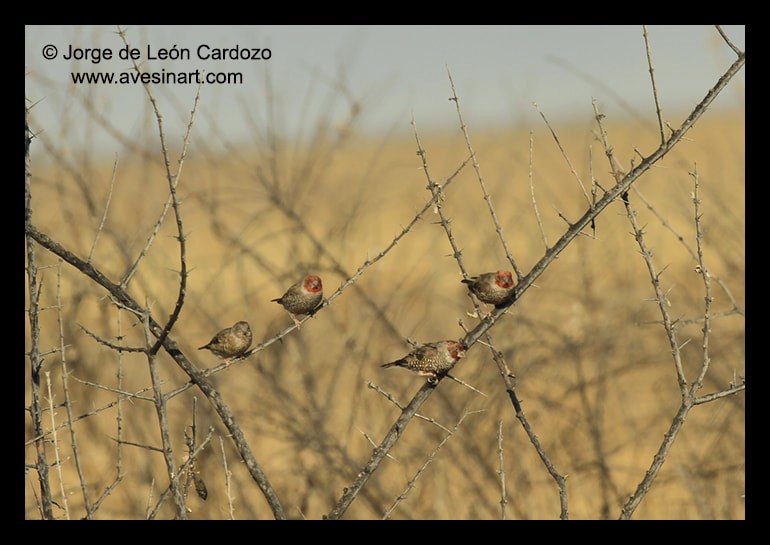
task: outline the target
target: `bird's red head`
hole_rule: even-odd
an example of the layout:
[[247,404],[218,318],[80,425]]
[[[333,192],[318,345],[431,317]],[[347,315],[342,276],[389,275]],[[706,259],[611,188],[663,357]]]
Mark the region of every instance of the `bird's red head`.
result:
[[513,287],[513,282],[512,275],[510,271],[505,271],[499,270],[496,274],[495,281],[497,285],[501,288],[506,289]]
[[450,354],[453,359],[458,360],[461,358],[465,357],[465,355],[467,348],[461,341],[448,341],[448,346]]
[[311,293],[317,293],[322,291],[322,282],[320,277],[315,275],[308,275],[303,282],[303,286],[305,290]]

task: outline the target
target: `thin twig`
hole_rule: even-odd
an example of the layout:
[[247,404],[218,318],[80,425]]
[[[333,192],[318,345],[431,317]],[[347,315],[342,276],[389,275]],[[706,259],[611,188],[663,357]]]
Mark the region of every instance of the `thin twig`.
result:
[[533,176],[534,136],[534,131],[530,131],[529,160],[528,176],[530,184],[530,192],[532,203],[539,229],[545,250],[548,250],[548,244],[544,228],[535,197]]
[[493,357],[506,389],[508,395],[514,409],[515,415],[519,421],[543,464],[551,477],[555,482],[559,491],[560,503],[560,519],[565,520],[569,519],[568,504],[568,495],[566,485],[566,476],[561,475],[542,446],[537,436],[534,432],[521,406],[521,404],[515,392],[514,377],[509,370],[502,353],[491,345]]
[[[463,278],[467,278],[467,272],[464,266],[462,258],[462,251],[458,246],[453,236],[451,228],[451,222],[444,213],[442,201],[446,198],[443,190],[433,180],[430,173],[426,156],[426,152],[421,144],[414,117],[412,117],[411,123],[418,150],[417,154],[421,159],[421,166],[428,181],[427,189],[431,192],[435,205],[434,212],[438,214],[440,219],[440,223],[446,234],[452,250],[451,256],[455,259],[461,271]],[[475,161],[475,158],[471,154],[471,159]]]
[[501,511],[501,520],[506,520],[507,495],[506,488],[505,470],[503,458],[503,421],[500,419],[498,427],[497,439],[498,461],[498,474],[500,479],[501,497],[500,503]]
[[432,424],[444,431],[448,432],[450,431],[448,428],[437,421],[434,418],[425,416],[419,413],[415,413],[414,418],[422,420]]
[[197,438],[197,396],[193,396],[192,403],[192,422],[190,434],[186,428],[184,432],[186,446],[188,449],[188,458],[190,462],[186,472],[185,490],[184,491],[186,498],[189,492],[189,487],[192,482],[198,496],[205,501],[208,495],[207,488],[203,479],[199,476],[199,472],[195,463],[196,442]]
[[[85,380],[72,375],[73,379],[78,382],[92,387],[118,394],[119,398],[114,402],[102,408],[102,410],[110,408],[113,406],[118,404],[120,400],[126,399],[126,398],[152,402],[155,400],[152,397],[139,395],[140,392],[143,392],[151,389],[151,387],[144,388],[138,392],[134,393],[100,384]],[[92,411],[75,419],[75,421],[81,419],[85,416],[91,416],[96,413]]]
[[[591,199],[592,205],[595,205],[597,200],[597,188],[601,188],[597,182],[593,170],[593,148],[590,144],[588,147],[588,160],[589,174],[591,181]],[[594,219],[591,223],[591,229],[594,239],[596,236],[596,222]]]
[[[60,458],[60,448],[58,439],[58,435],[54,432],[52,435],[52,443],[54,455],[54,462],[59,481],[59,492],[61,496],[62,506],[66,520],[70,520],[70,516],[67,498],[64,488],[64,479],[62,473],[62,462]],[[55,413],[52,405],[53,401],[53,394],[51,389],[50,372],[45,371],[45,379],[47,390],[47,394],[49,406],[49,412],[52,430],[56,428]]]
[[693,405],[698,405],[721,399],[725,397],[733,395],[741,391],[745,391],[746,386],[745,379],[743,383],[739,385],[733,386],[724,390],[717,392],[698,397],[693,400]]
[[[179,469],[180,475],[188,471],[190,465],[196,460],[199,455],[206,447],[212,438],[214,430],[213,427],[209,427],[206,436],[201,443],[191,455],[180,465]],[[149,509],[149,503],[148,505],[147,519],[154,519],[165,500],[171,493],[171,486],[169,485],[159,496],[154,508]]]
[[[605,115],[599,112],[598,106],[595,98],[592,98],[592,104],[595,114],[595,118],[599,131],[599,136],[603,146],[606,155],[610,164],[610,171],[617,184],[627,175],[625,171],[616,159],[614,155],[614,151],[608,140],[608,136],[602,124]],[[644,158],[641,159],[644,163]],[[660,146],[662,147],[665,142]]]
[[664,124],[654,75],[654,71],[648,33],[647,26],[643,24],[643,34],[648,66],[652,87],[653,96],[655,104],[660,133],[660,141],[662,145],[665,141]]
[[122,278],[119,284],[121,287],[125,289],[136,272],[140,264],[149,251],[162,225],[166,215],[171,206],[172,201],[172,197],[169,195],[164,204],[160,214],[153,227],[144,246]]
[[390,518],[393,512],[398,506],[407,496],[411,489],[415,486],[416,482],[432,462],[437,454],[450,438],[455,434],[459,427],[467,416],[480,411],[466,411],[462,415],[457,423],[452,430],[446,430],[448,433],[444,438],[434,449],[422,465],[408,482],[405,488],[396,498],[393,503],[384,513],[382,519],[385,520]]
[[[119,401],[128,397],[135,397],[147,401],[152,401],[152,398],[148,397],[139,396],[140,393],[148,391],[152,387],[145,387],[135,393],[131,393],[120,390],[114,389],[98,384],[78,379],[73,376],[75,380],[84,384],[114,392],[119,394],[118,399],[79,415],[73,419],[73,424],[90,417],[95,416],[106,410],[118,405]],[[53,430],[49,430],[44,432],[39,436],[32,437],[23,444],[28,446],[39,440],[48,438]],[[69,425],[69,421],[58,425],[56,430],[60,429]]]
[[119,445],[124,445],[131,446],[154,452],[163,453],[164,449],[163,448],[141,443],[139,443],[127,440],[120,440],[113,438],[109,438]]
[[[362,434],[370,445],[374,448],[376,448],[377,447],[376,442],[372,439],[370,435],[365,432],[361,431]],[[400,463],[397,459],[390,454],[388,453],[386,457],[396,462],[396,463]]]
[[229,520],[235,520],[234,513],[233,499],[231,487],[231,478],[232,474],[228,467],[223,438],[219,435],[220,449],[222,454],[224,475],[225,475],[225,486],[228,508]]
[[59,342],[61,349],[60,363],[62,371],[61,375],[62,387],[64,398],[64,405],[67,417],[67,426],[69,430],[71,447],[76,470],[78,474],[80,485],[86,511],[86,518],[89,519],[92,512],[91,500],[88,491],[88,485],[83,466],[78,446],[77,436],[75,432],[74,421],[72,410],[72,403],[69,390],[69,374],[65,349],[64,326],[62,315],[63,307],[61,297],[61,278],[62,260],[58,259],[57,276],[56,301]]
[[335,520],[340,519],[374,472],[379,466],[389,451],[403,433],[404,430],[422,404],[426,401],[437,385],[426,381],[402,412],[383,439],[379,446],[373,449],[372,455],[352,483],[345,489],[343,494],[329,514],[325,515],[323,519]]
[[[185,499],[179,481],[180,476],[175,461],[166,404],[167,400],[163,393],[157,362],[156,352],[149,350],[146,355],[150,372],[151,383],[153,388],[154,406],[156,411],[162,446],[162,452],[168,475],[170,488],[176,510],[176,520],[187,520],[187,509]],[[143,320],[146,347],[150,347],[153,341],[151,332],[149,311],[147,311]]]
[[110,204],[114,186],[118,161],[116,156],[113,166],[112,174],[106,203],[105,204],[103,213],[90,251],[87,260],[90,264],[91,261],[106,220]]
[[710,273],[705,263],[703,253],[703,234],[701,221],[702,217],[700,207],[701,203],[699,191],[699,180],[697,167],[695,163],[692,174],[694,188],[693,193],[694,217],[698,263],[697,269],[700,273],[703,281],[705,294],[704,299],[704,305],[702,334],[702,355],[701,370],[691,385],[690,396],[694,397],[702,386],[711,361],[709,350],[710,329],[711,321],[711,305],[713,301],[711,287]]
[[[688,243],[684,236],[679,233],[673,226],[652,204],[637,187],[633,187],[633,191],[642,201],[647,207],[649,211],[653,213],[663,226],[671,232],[688,252],[696,263],[698,262],[697,252]],[[717,282],[733,305],[733,309],[723,314],[728,315],[735,313],[745,316],[745,311],[735,298],[725,282],[719,277],[713,275],[710,277]]]
[[150,484],[148,498],[145,510],[145,518],[149,520],[151,519],[152,512],[151,507],[152,502],[154,493],[154,488],[155,480],[153,477]]
[[[107,485],[99,498],[95,501],[93,506],[87,513],[88,518],[95,512],[124,478],[123,467],[123,407],[122,400],[126,397],[120,394],[116,396],[115,403],[117,407],[116,422],[116,437],[117,441],[116,464],[116,475],[111,484]],[[123,357],[121,351],[116,351],[117,368],[116,373],[117,384],[115,389],[122,392],[123,384]],[[117,338],[120,343],[123,338],[122,317],[122,309],[118,306],[116,315],[117,331]]]
[[562,145],[555,131],[550,124],[544,113],[542,112],[537,104],[533,102],[533,105],[538,112],[548,128],[563,156],[572,174],[578,183],[588,204],[590,205],[591,201],[586,190],[585,186]]
[[743,55],[742,51],[738,48],[732,43],[724,32],[720,25],[715,25],[716,29],[720,35],[726,43],[735,53],[739,57]]
[[448,373],[446,373],[446,377],[454,381],[483,396],[484,397],[488,397],[488,395],[469,384],[455,377]]
[[668,309],[667,299],[660,285],[660,276],[662,272],[658,274],[652,260],[652,252],[647,248],[644,238],[644,232],[638,224],[636,218],[637,214],[627,199],[624,203],[626,208],[628,218],[633,230],[634,237],[638,245],[649,274],[655,295],[655,299],[663,320],[663,324],[674,361],[677,379],[682,399],[687,395],[687,381],[684,373],[681,356],[681,348],[677,340],[675,330]]
[[484,200],[485,200],[497,234],[506,256],[515,272],[518,280],[522,278],[522,274],[513,257],[503,234],[503,230],[493,206],[491,196],[488,192],[481,173],[481,168],[476,156],[476,154],[471,144],[467,126],[464,121],[459,103],[459,99],[457,95],[451,73],[448,67],[446,67],[452,93],[450,100],[455,102],[455,106],[460,124],[460,128],[463,134],[466,145],[472,159],[472,163],[481,189]]
[[393,395],[385,391],[370,381],[367,382],[367,387],[374,390],[383,396],[391,402],[403,412],[404,406],[399,403],[393,396]]
[[144,347],[130,347],[112,343],[100,337],[94,333],[90,331],[82,325],[78,324],[79,327],[88,335],[94,339],[99,343],[109,348],[118,352],[125,352],[146,353],[148,348]]
[[[40,391],[40,375],[43,362],[40,352],[39,298],[40,294],[35,247],[31,233],[27,232],[25,238],[27,253],[27,273],[29,302],[28,315],[30,330],[30,348],[29,353],[31,385],[31,401],[30,410],[34,437],[35,435],[36,468],[40,490],[41,513],[43,519],[53,520],[53,503],[48,471],[49,467],[46,458],[45,442],[42,438],[45,432],[42,420],[42,415]],[[25,228],[29,229],[32,225],[32,219],[29,146],[32,140],[32,134],[28,126],[29,109],[25,107]]]

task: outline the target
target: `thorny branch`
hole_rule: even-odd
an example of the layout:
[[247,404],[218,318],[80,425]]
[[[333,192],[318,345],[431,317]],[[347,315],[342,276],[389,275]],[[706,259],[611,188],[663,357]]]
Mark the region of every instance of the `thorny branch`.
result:
[[[39,314],[38,310],[40,294],[39,290],[35,246],[32,242],[31,237],[27,232],[25,239],[27,251],[27,273],[29,300],[28,316],[30,325],[31,343],[29,352],[32,392],[32,397],[30,409],[34,432],[37,457],[35,468],[37,473],[41,496],[42,517],[48,521],[54,518],[50,483],[48,473],[49,465],[46,458],[45,444],[42,419],[40,380],[41,369],[43,361],[40,355],[39,341],[40,337]],[[33,137],[28,125],[29,110],[25,107],[25,226],[28,230],[32,224],[29,147]]]
[[[218,393],[207,380],[208,376],[223,367],[198,372],[190,363],[169,335],[183,305],[187,272],[185,260],[185,240],[179,206],[175,191],[182,164],[182,159],[176,174],[172,175],[164,142],[162,145],[170,191],[169,199],[156,227],[160,225],[167,209],[172,206],[176,215],[181,258],[180,287],[174,312],[166,325],[162,326],[154,320],[150,314],[128,295],[126,288],[135,268],[126,275],[121,283],[115,284],[91,264],[91,255],[84,261],[73,254],[46,235],[36,229],[31,220],[31,199],[29,191],[29,172],[28,153],[25,190],[25,233],[27,241],[27,269],[30,305],[28,312],[33,343],[28,355],[32,364],[32,405],[29,409],[34,425],[42,410],[35,400],[39,398],[39,372],[42,361],[38,344],[37,305],[40,294],[40,284],[37,275],[33,240],[60,257],[107,290],[118,303],[138,315],[144,315],[147,332],[155,338],[154,344],[148,351],[151,365],[157,351],[162,347],[191,378],[189,383],[169,393],[163,394],[158,386],[155,392],[155,400],[162,403],[196,384],[210,400],[230,432],[253,478],[260,486],[276,518],[286,518],[277,496],[259,467],[234,418]],[[452,90],[471,157],[463,163],[459,170],[472,160],[499,236],[519,279],[515,296],[504,308],[496,309],[488,318],[466,333],[463,342],[469,347],[481,338],[486,335],[493,353],[497,362],[516,413],[545,462],[547,461],[534,433],[529,428],[513,389],[513,383],[500,354],[491,344],[489,330],[514,302],[518,300],[569,243],[613,201],[619,197],[623,198],[630,218],[635,215],[627,199],[627,191],[637,179],[676,144],[702,114],[731,78],[744,64],[746,55],[735,48],[717,26],[719,32],[736,53],[738,58],[685,121],[668,139],[662,138],[661,146],[627,174],[617,170],[616,186],[605,192],[603,199],[589,203],[589,209],[579,221],[571,225],[552,248],[546,248],[545,254],[526,276],[518,271],[508,249],[485,186],[459,110],[459,102],[452,82]],[[666,450],[671,444],[691,407],[730,395],[745,388],[745,384],[731,385],[728,389],[699,397],[695,397],[703,382],[709,362],[708,337],[710,319],[714,317],[710,310],[710,276],[703,262],[697,193],[698,187],[696,175],[695,192],[698,260],[706,291],[706,304],[703,320],[703,365],[699,375],[687,389],[686,379],[679,383],[683,389],[683,403],[672,424],[648,474],[621,513],[621,518],[629,518],[651,484],[655,474],[665,459]],[[349,488],[344,489],[342,498],[326,518],[333,519],[341,517],[400,436],[408,423],[438,385],[426,383],[405,407],[401,407],[402,413],[381,444],[375,447],[371,458]],[[431,206],[439,206],[444,189],[452,180],[454,175],[442,186],[432,185],[433,197],[392,242],[373,259],[368,259],[355,271],[322,306],[327,306],[362,275],[368,267],[380,260],[411,228]],[[50,488],[47,482],[48,464],[45,459],[44,442],[54,431],[44,431],[42,426],[35,426],[35,437],[30,441],[39,446],[37,463],[34,467],[38,472],[42,497],[43,518],[53,518],[50,501]],[[293,326],[254,348],[243,357],[248,357],[282,338],[292,330]],[[102,500],[122,478],[119,464],[117,478],[92,509],[97,509]],[[465,275],[460,258],[461,253],[452,240],[447,221],[442,217],[460,265]],[[566,518],[566,488],[562,488],[563,478],[559,488],[565,490],[562,499],[562,518]],[[179,476],[191,464],[198,448],[179,469]],[[100,342],[119,351],[127,349],[103,340],[88,332]],[[129,395],[120,384],[115,391],[119,392],[118,401]],[[160,116],[150,93],[150,98],[156,111],[162,142],[163,134]],[[51,428],[56,430],[67,424],[71,429],[75,420],[70,413],[68,423]],[[185,150],[195,111],[194,107],[185,139]],[[634,231],[642,238],[643,230],[634,224]],[[151,243],[152,238],[134,265],[139,262]],[[163,497],[173,490],[173,479],[168,489],[163,493]],[[26,143],[28,148],[31,137],[27,128]],[[552,476],[558,480],[559,474],[553,469]],[[657,277],[652,270],[653,282],[657,282]],[[602,121],[597,110],[597,122]],[[612,150],[607,145],[608,158]],[[155,511],[162,502],[160,498]],[[501,503],[504,515],[505,506]],[[38,383],[37,397],[35,387]],[[120,420],[118,427],[120,437]]]
[[[223,423],[228,429],[253,479],[260,487],[276,518],[285,519],[286,515],[273,488],[257,462],[245,437],[232,412],[226,404],[219,393],[201,372],[197,370],[182,352],[177,344],[170,336],[166,336],[163,346],[166,351],[212,403]],[[99,270],[92,265],[79,258],[46,235],[37,230],[33,225],[27,225],[27,234],[39,244],[60,257],[108,291],[124,307],[140,315],[144,312],[141,306],[120,286],[112,282]],[[164,329],[149,315],[147,319],[150,332],[158,339],[161,335]]]
[[[604,196],[594,203],[589,203],[589,208],[559,239],[518,283],[515,290],[515,295],[509,303],[493,310],[489,320],[484,320],[466,334],[462,341],[469,348],[484,335],[496,322],[534,283],[560,253],[611,203],[626,193],[633,183],[676,145],[705,112],[713,101],[745,63],[745,53],[742,53],[713,86],[678,129],[674,130],[666,141],[627,174],[620,176],[616,185],[605,192]],[[413,398],[372,455],[352,484],[343,491],[343,495],[332,510],[325,518],[338,519],[342,516],[384,458],[414,414],[440,383],[442,376],[435,384],[426,382]],[[562,516],[566,515],[565,503],[566,499],[562,497]]]
[[655,274],[651,254],[644,244],[643,233],[636,220],[636,212],[626,199],[625,204],[628,218],[632,226],[635,238],[640,248],[642,256],[647,265],[663,320],[663,324],[670,342],[682,398],[680,406],[658,450],[654,456],[650,467],[634,493],[623,506],[619,519],[630,519],[651,488],[659,472],[691,409],[700,403],[717,399],[744,389],[746,384],[736,385],[700,400],[695,396],[702,386],[711,361],[709,349],[711,302],[712,302],[710,276],[703,257],[699,185],[696,167],[693,172],[694,184],[693,201],[694,205],[698,267],[704,286],[704,315],[702,333],[702,357],[699,374],[688,387],[681,360],[681,345],[678,344],[659,281],[659,274]]

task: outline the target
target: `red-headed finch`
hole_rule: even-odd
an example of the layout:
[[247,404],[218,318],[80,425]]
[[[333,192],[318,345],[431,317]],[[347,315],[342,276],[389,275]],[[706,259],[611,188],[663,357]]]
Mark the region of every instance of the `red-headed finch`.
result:
[[429,377],[434,381],[438,375],[447,373],[456,363],[460,359],[465,356],[466,348],[462,342],[451,340],[444,340],[425,344],[416,348],[401,359],[381,365],[385,368],[395,366],[403,367],[413,371],[420,375]]
[[470,292],[476,296],[481,302],[498,306],[508,301],[514,295],[514,284],[511,272],[499,270],[498,271],[485,273],[480,275],[461,280],[461,282],[467,285]]
[[246,352],[251,345],[252,341],[252,332],[249,325],[246,321],[239,321],[231,327],[222,330],[213,337],[209,343],[199,348],[198,350],[207,349],[224,360],[226,366],[231,363],[231,359],[241,355]]
[[299,329],[300,329],[300,322],[299,317],[309,314],[319,306],[323,299],[323,288],[321,278],[315,275],[308,275],[307,277],[288,288],[284,295],[279,298],[270,300],[283,306]]

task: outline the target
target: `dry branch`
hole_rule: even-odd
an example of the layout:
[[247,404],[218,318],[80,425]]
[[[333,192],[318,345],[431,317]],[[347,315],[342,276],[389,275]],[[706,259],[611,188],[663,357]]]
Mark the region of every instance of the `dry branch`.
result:
[[[202,373],[197,370],[182,352],[177,344],[169,335],[163,341],[163,348],[211,402],[215,408],[223,423],[228,429],[252,477],[262,491],[276,518],[285,519],[286,515],[276,494],[253,454],[236,419],[218,392]],[[46,235],[40,232],[33,225],[27,225],[27,234],[39,244],[60,257],[109,292],[120,304],[138,314],[142,314],[144,310],[123,288],[112,282],[100,271],[90,264],[79,258]],[[163,334],[163,329],[151,316],[147,316],[147,325],[153,335],[158,338]]]

